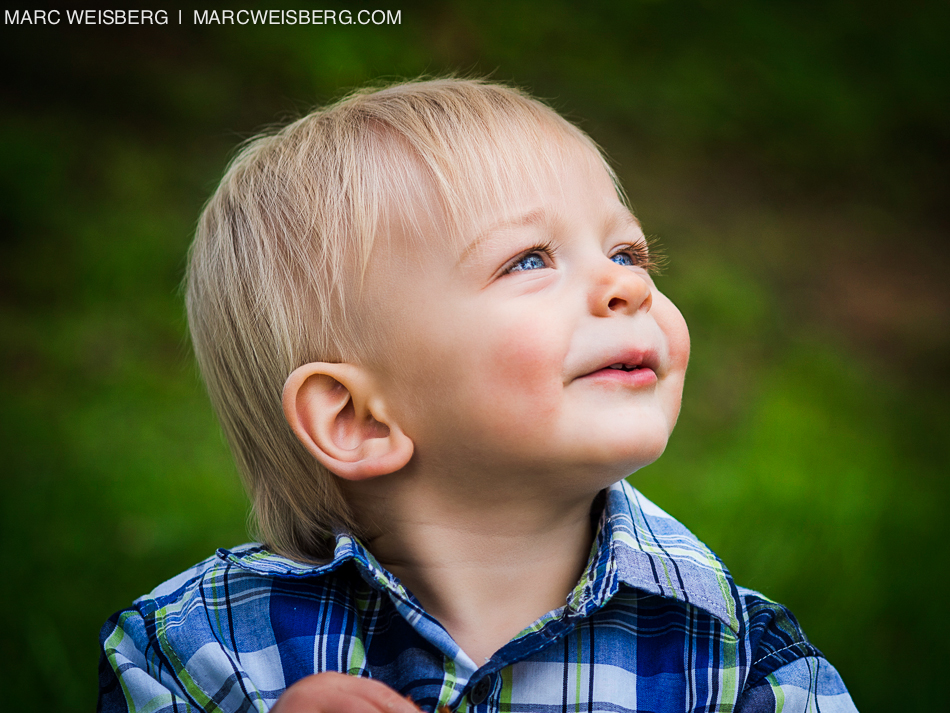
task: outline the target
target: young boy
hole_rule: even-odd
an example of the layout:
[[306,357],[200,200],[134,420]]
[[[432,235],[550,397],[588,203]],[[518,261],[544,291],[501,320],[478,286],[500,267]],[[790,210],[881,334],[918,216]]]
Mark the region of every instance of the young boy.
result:
[[589,137],[545,106],[513,89],[491,83],[447,79],[360,92],[248,145],[233,163],[204,212],[192,252],[188,283],[188,312],[195,348],[208,389],[253,500],[263,544],[223,550],[110,618],[101,636],[100,711],[253,711],[347,713],[449,711],[854,711],[842,680],[783,607],[735,584],[717,556],[622,479],[662,454],[678,414],[690,347],[681,313],[652,283],[649,247],[605,160]]

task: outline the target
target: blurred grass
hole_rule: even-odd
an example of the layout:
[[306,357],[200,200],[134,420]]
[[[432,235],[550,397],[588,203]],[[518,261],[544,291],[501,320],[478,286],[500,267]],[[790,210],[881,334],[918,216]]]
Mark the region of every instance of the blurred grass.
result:
[[933,711],[944,707],[936,687],[948,622],[939,597],[947,584],[948,355],[945,202],[950,132],[944,4],[767,3],[637,2],[471,2],[403,4],[401,27],[241,28],[0,28],[0,54],[7,72],[0,118],[0,431],[5,465],[0,534],[7,555],[0,585],[0,661],[17,687],[13,702],[37,710],[88,710],[95,699],[96,631],[108,614],[214,550],[246,539],[247,504],[192,364],[179,290],[194,220],[236,144],[257,129],[375,78],[453,71],[487,73],[525,85],[583,124],[611,153],[646,230],[659,236],[672,258],[660,285],[683,310],[692,331],[693,355],[680,423],[665,456],[633,479],[651,498],[685,522],[723,557],[739,581],[791,606],[815,642],[840,669],[861,711]]

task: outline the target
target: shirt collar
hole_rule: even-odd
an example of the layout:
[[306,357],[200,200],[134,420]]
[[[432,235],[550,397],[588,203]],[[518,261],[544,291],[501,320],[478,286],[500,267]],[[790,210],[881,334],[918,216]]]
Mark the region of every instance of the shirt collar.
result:
[[738,632],[737,593],[731,576],[723,563],[711,550],[680,523],[650,501],[624,480],[607,489],[604,508],[588,568],[569,601],[569,606],[576,611],[585,613],[604,605],[618,590],[621,584],[662,597],[681,601],[706,611],[734,631]]
[[407,600],[412,599],[396,577],[378,563],[376,559],[355,536],[345,533],[338,533],[336,537],[336,543],[332,559],[324,562],[306,563],[276,554],[257,542],[236,547],[230,550],[221,548],[217,552],[218,557],[245,570],[261,575],[288,578],[307,578],[323,576],[340,568],[344,563],[353,562],[367,581],[379,589],[392,591]]
[[[579,614],[587,614],[601,607],[618,591],[621,584],[662,597],[681,601],[704,610],[734,631],[738,631],[737,595],[733,581],[726,567],[712,551],[681,524],[647,499],[624,480],[606,489],[604,507],[587,570],[568,600],[568,608]],[[353,536],[342,533],[337,535],[333,559],[324,563],[303,563],[272,553],[262,546],[252,544],[217,552],[220,558],[238,567],[261,575],[295,578],[318,577],[336,570],[346,562],[353,562],[367,581],[381,590],[387,590],[415,608],[418,604],[393,575],[380,565],[373,555]]]

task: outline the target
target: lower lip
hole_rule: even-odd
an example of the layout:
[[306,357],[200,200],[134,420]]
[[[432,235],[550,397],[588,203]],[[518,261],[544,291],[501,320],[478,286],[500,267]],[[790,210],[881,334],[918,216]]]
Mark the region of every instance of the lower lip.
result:
[[628,371],[607,368],[596,371],[583,377],[586,380],[591,380],[602,382],[634,387],[642,387],[654,385],[657,381],[656,373],[650,368],[644,367]]

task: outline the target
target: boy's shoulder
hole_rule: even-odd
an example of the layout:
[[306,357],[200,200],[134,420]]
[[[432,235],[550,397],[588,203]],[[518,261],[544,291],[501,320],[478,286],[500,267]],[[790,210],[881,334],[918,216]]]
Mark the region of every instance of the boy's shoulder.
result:
[[274,587],[274,581],[305,581],[309,588],[350,561],[355,561],[359,568],[374,570],[380,567],[368,552],[355,539],[345,535],[339,535],[333,558],[324,561],[304,562],[291,559],[271,551],[261,543],[251,542],[228,548],[219,548],[214,554],[155,587],[151,592],[136,599],[133,606],[146,616],[159,610],[185,603],[194,597],[200,597],[202,607],[233,606],[242,602],[233,599],[233,592],[250,590],[261,596]]
[[215,553],[175,576],[161,583],[150,592],[136,599],[134,604],[141,610],[154,610],[186,597],[206,587],[214,588],[236,579],[251,576],[265,577],[277,575],[298,576],[312,576],[320,567],[290,560],[267,550],[261,543],[250,542],[235,547],[218,549]]
[[[287,671],[287,642],[293,641],[292,647],[309,636],[312,650],[318,649],[322,630],[340,631],[356,618],[353,613],[374,598],[368,587],[353,587],[352,582],[359,577],[333,575],[347,560],[343,556],[324,563],[297,562],[274,553],[258,543],[250,543],[222,550],[161,584],[127,608],[112,615],[100,632],[100,705],[102,710],[192,710],[184,702],[204,710],[232,710],[227,701],[234,697],[261,696],[271,704],[291,679]],[[344,646],[333,670],[359,671],[359,657]]]

